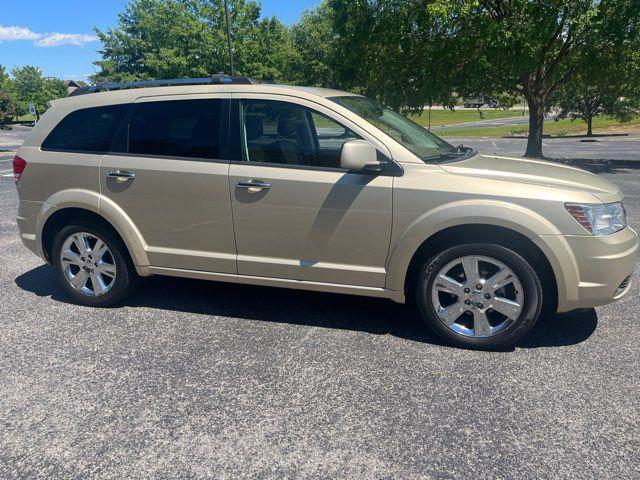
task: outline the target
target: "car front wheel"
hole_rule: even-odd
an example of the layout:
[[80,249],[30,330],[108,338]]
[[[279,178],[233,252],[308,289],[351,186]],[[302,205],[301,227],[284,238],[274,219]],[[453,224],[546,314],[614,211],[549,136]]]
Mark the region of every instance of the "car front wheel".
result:
[[467,244],[453,247],[441,252],[425,264],[421,270],[416,289],[416,301],[422,317],[433,332],[446,341],[466,348],[495,349],[506,348],[514,345],[533,327],[539,316],[542,304],[542,289],[538,276],[532,266],[519,254],[507,248],[492,244]]

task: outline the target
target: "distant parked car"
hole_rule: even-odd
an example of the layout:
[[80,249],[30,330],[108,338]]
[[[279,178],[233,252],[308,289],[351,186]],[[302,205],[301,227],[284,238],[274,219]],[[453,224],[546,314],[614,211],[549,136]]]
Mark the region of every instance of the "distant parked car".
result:
[[498,108],[499,104],[498,100],[494,99],[471,98],[469,99],[464,99],[464,108],[480,108],[484,106],[488,106],[490,108]]
[[[260,84],[251,79],[222,77],[216,84],[169,86],[157,88],[126,88],[158,85],[153,82],[104,86],[110,91],[76,90],[71,97],[54,101],[14,158],[14,174],[20,201],[17,223],[23,244],[52,265],[66,293],[78,303],[101,308],[119,302],[131,292],[139,276],[161,275],[388,298],[400,303],[415,302],[425,322],[436,334],[454,344],[479,348],[511,347],[533,327],[541,311],[552,313],[607,304],[627,294],[638,253],[637,234],[626,225],[621,190],[609,181],[579,169],[550,162],[480,155],[472,149],[453,146],[403,116],[363,96],[335,90]],[[238,302],[251,302],[251,289]]]

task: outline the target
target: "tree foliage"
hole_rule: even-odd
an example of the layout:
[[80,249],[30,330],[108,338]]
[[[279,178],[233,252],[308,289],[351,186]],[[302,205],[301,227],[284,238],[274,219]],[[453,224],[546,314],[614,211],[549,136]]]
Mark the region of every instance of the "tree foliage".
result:
[[541,156],[544,113],[553,94],[584,70],[601,70],[600,59],[624,49],[627,42],[637,34],[640,18],[639,5],[636,0],[548,0],[537,2],[522,0],[499,1],[483,0],[476,2],[452,0],[446,8],[445,17],[453,28],[462,52],[467,52],[462,61],[457,82],[461,91],[484,92],[492,90],[515,92],[523,95],[527,100],[530,112],[529,137],[526,156]]
[[[231,0],[231,23],[237,73],[289,83],[341,88],[363,93],[402,111],[417,110],[436,103],[453,108],[455,96],[500,98],[502,104],[512,104],[524,96],[529,106],[529,136],[526,155],[541,156],[544,115],[555,101],[563,99],[566,115],[574,115],[578,109],[565,102],[571,97],[597,95],[608,112],[621,106],[620,98],[638,98],[640,87],[626,87],[621,95],[619,76],[606,74],[608,60],[623,54],[627,60],[635,49],[637,63],[640,23],[640,1],[628,0],[323,0],[315,9],[305,12],[299,22],[288,28],[275,18],[261,18],[259,4],[254,0]],[[200,77],[227,70],[229,64],[223,3],[218,0],[131,0],[115,28],[96,32],[103,44],[100,71],[92,80],[125,80],[163,78]]]
[[440,103],[451,105],[454,69],[457,62],[446,31],[447,26],[438,15],[437,11],[428,2],[412,0],[328,0],[333,11],[335,32],[340,38],[335,43],[337,48],[335,64],[340,77],[349,88],[357,89],[396,108],[420,109],[425,105]]
[[9,77],[4,66],[0,65],[0,92],[6,93],[5,90],[8,86],[7,81],[8,83]]
[[12,119],[15,114],[15,103],[13,99],[9,94],[10,93],[0,91],[0,130],[7,129],[9,123]]
[[368,88],[391,104],[417,105],[445,97],[452,91],[469,96],[522,95],[528,100],[530,115],[530,132],[526,155],[541,156],[544,113],[551,95],[590,65],[597,67],[600,58],[624,49],[633,38],[637,38],[640,21],[640,3],[635,0],[547,0],[534,2],[527,0],[329,0],[336,17],[336,28],[341,36],[341,54],[345,58],[343,74]]
[[8,125],[15,114],[15,101],[10,89],[11,85],[9,75],[8,75],[4,66],[0,65],[0,130],[9,128]]
[[[102,60],[95,62],[101,70],[91,80],[127,81],[131,80],[194,77],[205,77],[218,72],[229,72],[229,55],[227,47],[224,8],[222,2],[215,0],[133,0],[119,16],[119,24],[114,28],[96,32],[103,45],[101,50]],[[237,74],[281,79],[286,57],[282,52],[287,45],[287,28],[276,18],[260,19],[260,6],[254,0],[231,0],[230,20],[235,51],[234,57]]]
[[28,113],[28,107],[29,103],[34,103],[38,115],[48,109],[50,100],[67,96],[67,89],[66,85],[62,80],[53,78],[44,78],[42,72],[39,68],[32,66],[16,67],[12,70],[11,75],[9,91],[15,102],[17,115],[24,115]]
[[290,28],[290,46],[288,53],[286,75],[289,82],[301,85],[335,88],[343,87],[343,83],[340,79],[336,67],[336,37],[333,26],[334,16],[332,10],[324,0],[315,9],[305,11],[298,22]]
[[593,132],[593,118],[598,115],[607,115],[616,118],[621,121],[628,121],[635,115],[640,114],[640,99],[638,92],[640,85],[640,48],[633,42],[617,51],[615,55],[601,55],[596,63],[589,64],[574,76],[552,96],[551,103],[560,109],[558,118],[582,119],[587,125],[587,135],[591,136]]

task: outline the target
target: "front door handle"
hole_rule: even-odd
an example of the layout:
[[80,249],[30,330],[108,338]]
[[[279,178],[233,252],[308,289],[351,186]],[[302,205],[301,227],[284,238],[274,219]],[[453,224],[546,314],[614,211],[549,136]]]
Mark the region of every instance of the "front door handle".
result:
[[109,178],[114,178],[119,182],[124,182],[135,178],[135,174],[133,172],[127,171],[117,170],[115,171],[109,171],[106,176]]
[[237,189],[238,188],[246,189],[254,194],[263,190],[268,190],[272,187],[269,183],[265,183],[256,181],[238,181],[236,184]]

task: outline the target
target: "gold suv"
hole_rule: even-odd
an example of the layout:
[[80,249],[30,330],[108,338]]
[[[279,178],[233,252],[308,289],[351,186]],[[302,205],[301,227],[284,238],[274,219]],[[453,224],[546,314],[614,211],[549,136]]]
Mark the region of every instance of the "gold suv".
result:
[[561,312],[609,303],[628,293],[639,246],[636,232],[627,227],[620,189],[608,181],[577,168],[543,161],[481,155],[470,149],[454,147],[404,117],[363,96],[334,90],[261,84],[248,78],[219,76],[214,78],[104,85],[77,90],[76,95],[55,101],[37,124],[13,162],[20,203],[17,220],[23,244],[53,266],[66,292],[77,302],[97,307],[117,303],[131,292],[138,278],[154,274],[389,298],[397,302],[414,301],[427,325],[444,340],[467,347],[500,348],[514,344],[531,329],[541,312]]

